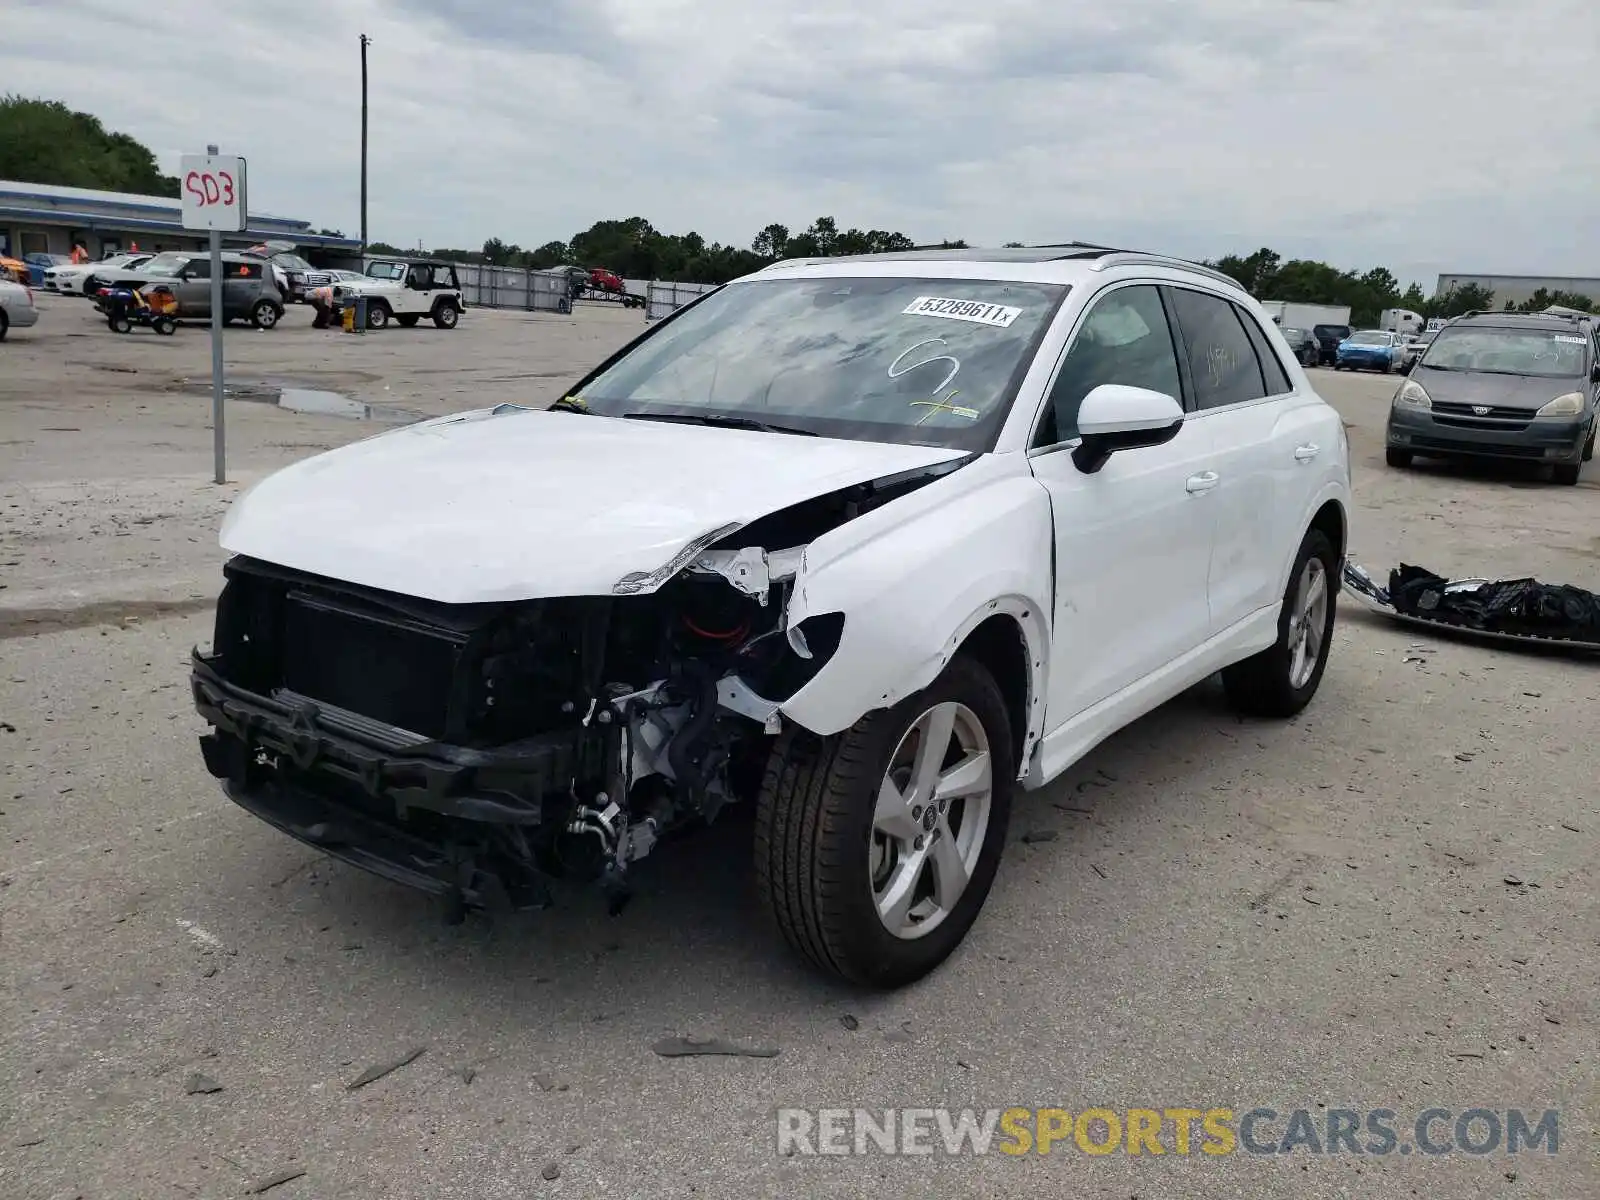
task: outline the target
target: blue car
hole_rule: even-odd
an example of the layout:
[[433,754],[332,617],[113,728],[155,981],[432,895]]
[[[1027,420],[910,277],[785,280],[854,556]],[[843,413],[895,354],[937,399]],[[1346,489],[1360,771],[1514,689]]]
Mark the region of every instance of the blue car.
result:
[[24,254],[23,261],[28,265],[30,276],[30,286],[42,290],[44,283],[44,274],[47,269],[71,263],[70,257],[39,252]]
[[1404,346],[1398,335],[1383,330],[1364,330],[1355,332],[1338,344],[1334,369],[1375,370],[1390,374],[1403,364]]

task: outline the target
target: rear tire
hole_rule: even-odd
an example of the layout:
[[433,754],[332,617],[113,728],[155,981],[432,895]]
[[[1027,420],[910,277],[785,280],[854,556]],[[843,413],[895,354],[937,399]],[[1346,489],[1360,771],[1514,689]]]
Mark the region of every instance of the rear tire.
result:
[[1413,455],[1410,451],[1386,447],[1385,456],[1386,463],[1389,467],[1401,469],[1409,468],[1413,461]]
[[153,328],[158,335],[169,336],[175,334],[177,326],[176,321],[169,317],[158,317],[153,320]]
[[1552,481],[1558,485],[1571,486],[1578,484],[1582,465],[1578,463],[1560,463],[1552,466]]
[[116,315],[108,318],[108,324],[113,331],[119,334],[126,334],[131,333],[133,326],[131,318],[125,315]]
[[1277,640],[1271,647],[1223,670],[1223,680],[1228,699],[1239,712],[1252,716],[1286,718],[1299,713],[1313,697],[1325,671],[1334,623],[1339,581],[1338,556],[1326,535],[1315,528],[1308,530],[1299,548],[1280,610]]
[[[869,987],[888,989],[907,984],[934,969],[959,945],[978,915],[997,871],[1005,840],[1016,765],[1007,707],[991,674],[975,660],[958,654],[929,687],[892,707],[869,714],[844,733],[822,739],[790,725],[771,754],[757,805],[754,850],[757,887],[762,903],[791,947],[820,970]],[[918,753],[932,729],[928,758]]]
[[454,329],[459,321],[459,310],[453,302],[443,301],[434,308],[432,315],[433,322],[439,329]]
[[257,328],[263,330],[269,330],[275,327],[281,314],[281,308],[269,300],[260,300],[252,308],[250,314],[250,321]]

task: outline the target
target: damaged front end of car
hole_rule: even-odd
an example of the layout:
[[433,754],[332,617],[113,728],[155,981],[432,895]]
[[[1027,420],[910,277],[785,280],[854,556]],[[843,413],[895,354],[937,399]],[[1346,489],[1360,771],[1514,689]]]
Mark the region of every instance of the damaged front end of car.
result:
[[667,563],[617,579],[610,594],[451,605],[359,586],[238,555],[227,564],[211,652],[192,654],[192,689],[198,712],[213,727],[201,740],[206,765],[236,803],[281,830],[351,864],[443,898],[454,919],[468,908],[538,908],[550,903],[553,879],[596,882],[616,912],[628,898],[628,869],[665,837],[713,820],[723,805],[757,792],[785,702],[825,667],[839,647],[846,616],[822,612],[789,624],[790,601],[804,571],[805,546],[815,537],[960,465],[955,463],[829,493],[741,527],[725,526],[692,541]]

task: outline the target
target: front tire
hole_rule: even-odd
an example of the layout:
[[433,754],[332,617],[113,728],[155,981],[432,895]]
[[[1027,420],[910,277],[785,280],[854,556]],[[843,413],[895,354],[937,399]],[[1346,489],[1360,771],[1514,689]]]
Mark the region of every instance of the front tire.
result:
[[756,809],[755,860],[758,893],[786,941],[815,967],[854,983],[885,989],[902,986],[930,972],[952,953],[974,922],[994,881],[1005,840],[1015,765],[1008,709],[990,673],[974,659],[958,654],[930,686],[887,710],[871,713],[842,734],[821,739],[790,725],[771,755]]
[[1559,463],[1552,466],[1552,481],[1558,485],[1567,486],[1573,486],[1578,483],[1581,470],[1581,463]]
[[392,313],[388,303],[382,300],[368,301],[366,319],[366,325],[369,330],[381,330],[387,327]]
[[1596,423],[1592,424],[1590,432],[1583,449],[1581,458],[1584,463],[1592,460],[1595,448],[1597,428],[1600,428],[1600,418],[1597,418]]
[[1280,611],[1277,640],[1271,647],[1223,670],[1223,680],[1228,699],[1238,711],[1251,716],[1286,718],[1299,713],[1314,696],[1324,672],[1331,643],[1339,581],[1339,559],[1328,537],[1318,529],[1308,530],[1300,546]]
[[1392,468],[1402,469],[1409,468],[1413,461],[1413,455],[1410,451],[1387,447],[1385,453],[1385,460],[1387,465]]

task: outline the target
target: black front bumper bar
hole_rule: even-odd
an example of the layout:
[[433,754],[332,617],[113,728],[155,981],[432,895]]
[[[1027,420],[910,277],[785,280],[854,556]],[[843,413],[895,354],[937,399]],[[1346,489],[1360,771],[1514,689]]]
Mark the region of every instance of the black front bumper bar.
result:
[[334,727],[315,703],[286,701],[240,688],[221,677],[218,660],[195,651],[191,660],[191,685],[197,711],[215,730],[199,739],[207,767],[237,804],[286,833],[347,862],[408,886],[460,899],[469,906],[540,907],[549,895],[531,862],[510,862],[504,853],[490,850],[489,826],[532,828],[545,822],[544,797],[567,795],[574,780],[598,777],[605,761],[604,741],[578,728],[486,751],[439,742],[397,746]]

